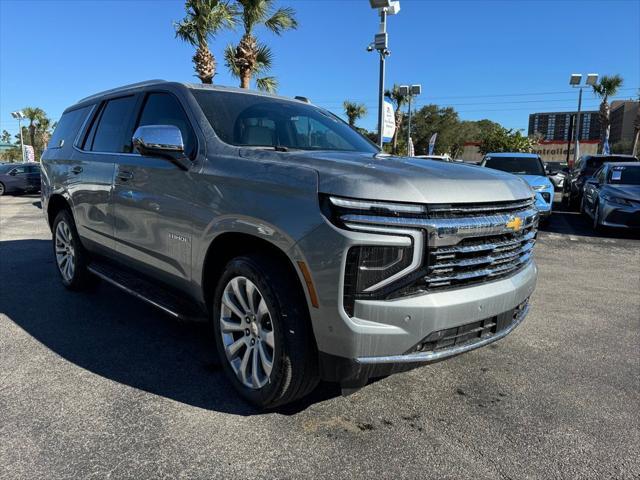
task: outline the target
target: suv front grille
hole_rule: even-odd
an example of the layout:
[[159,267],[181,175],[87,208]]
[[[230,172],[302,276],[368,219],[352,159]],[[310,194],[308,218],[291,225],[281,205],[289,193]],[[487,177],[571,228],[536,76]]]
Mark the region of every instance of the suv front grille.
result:
[[504,277],[516,271],[530,261],[536,236],[535,226],[530,226],[517,233],[468,239],[463,240],[455,246],[436,247],[429,249],[428,273],[424,278],[425,286],[430,289],[455,286]]

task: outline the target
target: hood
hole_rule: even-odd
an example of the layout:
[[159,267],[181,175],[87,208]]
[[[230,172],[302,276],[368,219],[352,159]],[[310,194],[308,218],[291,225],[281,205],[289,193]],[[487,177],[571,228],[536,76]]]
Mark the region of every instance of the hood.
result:
[[640,201],[640,185],[607,185],[603,192],[618,197],[635,201]]
[[552,184],[549,179],[545,176],[533,175],[517,175],[523,179],[531,186],[543,185],[552,186]]
[[525,182],[510,174],[473,165],[445,162],[407,157],[399,157],[361,153],[316,151],[317,152],[293,152],[282,154],[287,163],[296,162],[303,166],[315,169],[319,175],[319,192],[346,197],[420,203],[462,203],[508,201],[532,197],[532,192]]

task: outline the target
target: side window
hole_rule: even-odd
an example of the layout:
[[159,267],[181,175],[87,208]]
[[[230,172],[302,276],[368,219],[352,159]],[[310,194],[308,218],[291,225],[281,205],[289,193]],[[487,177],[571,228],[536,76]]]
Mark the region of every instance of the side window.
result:
[[39,167],[36,165],[32,165],[34,166],[28,166],[27,168],[28,173],[39,173]]
[[84,149],[98,152],[121,153],[126,153],[131,152],[131,139],[127,137],[129,121],[136,103],[134,95],[110,100],[103,107],[99,117],[94,123],[97,122],[97,126],[93,127],[87,138]]
[[11,173],[13,173],[17,175],[24,175],[26,172],[26,167],[24,166],[20,166],[13,169],[12,169]]
[[75,138],[79,129],[86,117],[91,107],[87,106],[79,109],[65,112],[58,123],[50,140],[47,147],[49,149],[61,148],[66,144],[71,144]]
[[184,144],[186,154],[191,158],[195,155],[196,145],[196,141],[194,132],[184,110],[175,96],[169,93],[150,93],[147,97],[143,107],[137,127],[148,125],[172,125],[178,127],[181,132]]

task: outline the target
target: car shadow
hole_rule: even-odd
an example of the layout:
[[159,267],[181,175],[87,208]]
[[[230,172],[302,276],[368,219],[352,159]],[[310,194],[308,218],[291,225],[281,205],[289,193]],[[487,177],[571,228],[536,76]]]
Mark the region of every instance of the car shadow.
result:
[[553,213],[546,224],[541,225],[540,230],[547,232],[578,236],[621,239],[640,239],[640,231],[636,230],[619,229],[607,228],[600,232],[596,232],[592,226],[592,221],[590,217],[575,210],[568,209],[559,202],[555,202],[553,208]]
[[[239,398],[226,378],[217,360],[214,344],[208,326],[204,324],[179,322],[103,281],[88,292],[68,292],[60,283],[51,252],[50,241],[44,240],[0,241],[0,278],[12,280],[3,282],[0,291],[0,310],[36,340],[65,359],[93,373],[129,386],[200,408],[244,416],[264,414]],[[338,386],[322,383],[314,393],[300,401],[274,411],[286,415],[295,414],[318,402],[332,398],[340,394]]]

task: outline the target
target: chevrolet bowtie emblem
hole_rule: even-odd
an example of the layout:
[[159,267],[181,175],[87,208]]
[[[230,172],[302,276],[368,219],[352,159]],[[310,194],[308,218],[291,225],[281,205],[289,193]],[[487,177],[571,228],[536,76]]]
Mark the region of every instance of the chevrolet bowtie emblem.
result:
[[506,224],[506,228],[515,232],[519,231],[522,227],[523,222],[522,218],[518,216],[515,216],[509,220]]

